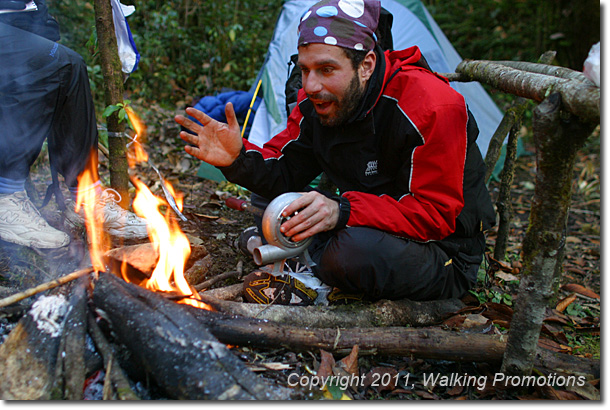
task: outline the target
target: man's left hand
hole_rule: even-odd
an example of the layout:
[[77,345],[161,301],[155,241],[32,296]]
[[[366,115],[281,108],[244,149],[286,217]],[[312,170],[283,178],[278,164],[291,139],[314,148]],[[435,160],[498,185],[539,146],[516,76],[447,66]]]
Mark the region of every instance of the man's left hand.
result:
[[337,225],[339,217],[339,204],[335,201],[315,191],[304,193],[286,207],[282,216],[287,217],[292,216],[289,220],[283,223],[280,229],[283,234],[296,242],[303,240],[320,232],[331,230]]

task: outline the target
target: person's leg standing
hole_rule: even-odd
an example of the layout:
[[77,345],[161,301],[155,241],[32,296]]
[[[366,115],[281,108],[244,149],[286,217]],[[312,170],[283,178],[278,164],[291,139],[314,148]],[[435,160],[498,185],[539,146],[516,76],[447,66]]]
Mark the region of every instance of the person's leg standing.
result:
[[[98,136],[94,105],[91,93],[86,64],[81,56],[69,48],[59,45],[55,54],[60,66],[59,76],[60,86],[57,101],[57,108],[53,120],[52,130],[48,140],[51,164],[63,175],[67,186],[72,188],[77,186],[77,177],[85,168],[90,156],[93,156],[92,160],[97,164],[97,148]],[[92,168],[95,174],[92,176],[94,181],[98,180],[97,166]]]
[[25,180],[29,174],[30,167],[38,156],[44,141],[50,134],[60,89],[60,80],[57,74],[62,67],[56,57],[58,44],[35,34],[1,23],[0,25],[0,177],[16,180]]
[[50,226],[42,217],[25,192],[25,182],[29,174],[31,166],[38,156],[45,139],[49,137],[60,85],[57,74],[59,66],[54,56],[59,44],[42,37],[0,22],[0,239],[25,246],[43,249],[51,249],[63,247],[70,242],[69,235]]

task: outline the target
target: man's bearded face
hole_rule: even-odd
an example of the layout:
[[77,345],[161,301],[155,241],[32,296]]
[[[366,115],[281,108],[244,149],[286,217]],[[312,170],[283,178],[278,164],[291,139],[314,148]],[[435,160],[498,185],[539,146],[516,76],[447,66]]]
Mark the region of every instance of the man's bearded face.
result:
[[354,115],[364,94],[365,86],[358,76],[358,71],[353,69],[351,61],[340,47],[321,44],[312,44],[299,48],[299,63],[302,73],[302,80],[303,88],[310,100],[313,104],[322,125],[330,127],[341,125]]

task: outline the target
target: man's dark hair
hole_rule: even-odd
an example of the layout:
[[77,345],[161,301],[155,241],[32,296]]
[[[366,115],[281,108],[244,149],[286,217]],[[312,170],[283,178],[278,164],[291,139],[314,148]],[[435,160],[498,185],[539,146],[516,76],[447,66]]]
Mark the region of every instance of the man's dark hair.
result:
[[[389,50],[393,49],[393,40],[391,32],[391,29],[393,21],[393,15],[382,7],[381,10],[380,21],[375,33],[377,40],[376,44],[380,45],[383,50]],[[346,55],[351,61],[353,69],[356,70],[364,59],[368,52],[365,50],[358,50],[341,47],[344,51]]]
[[364,50],[358,50],[342,47],[341,47],[343,50],[345,54],[351,62],[352,66],[354,70],[357,70],[360,64],[361,64],[365,57],[368,53],[368,51]]

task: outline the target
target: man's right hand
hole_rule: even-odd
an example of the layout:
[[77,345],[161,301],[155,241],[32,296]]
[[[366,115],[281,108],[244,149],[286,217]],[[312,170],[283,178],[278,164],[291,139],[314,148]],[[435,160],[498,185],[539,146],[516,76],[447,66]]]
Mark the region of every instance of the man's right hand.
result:
[[218,122],[202,112],[194,108],[186,108],[186,114],[193,117],[201,123],[201,125],[181,115],[175,116],[175,121],[179,124],[195,133],[195,135],[185,131],[180,131],[180,137],[185,141],[190,144],[185,147],[185,151],[189,154],[212,165],[222,167],[231,165],[239,155],[243,144],[240,134],[240,129],[232,103],[228,103],[225,107],[225,112],[227,119],[227,124]]

